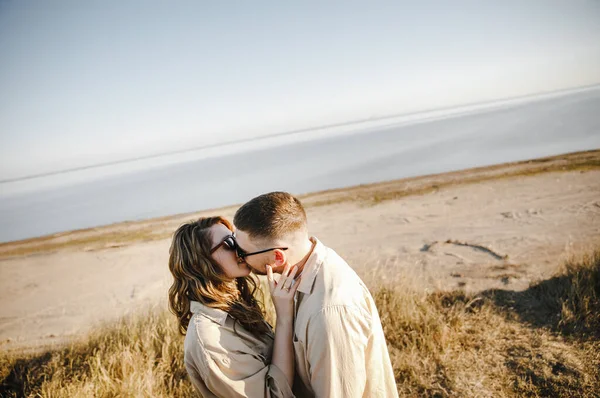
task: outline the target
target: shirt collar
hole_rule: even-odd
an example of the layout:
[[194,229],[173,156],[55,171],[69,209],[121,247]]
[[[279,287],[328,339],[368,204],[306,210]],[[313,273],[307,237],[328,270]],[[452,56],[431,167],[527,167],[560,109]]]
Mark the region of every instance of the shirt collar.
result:
[[312,252],[306,262],[302,274],[300,284],[297,290],[305,294],[310,294],[312,290],[317,275],[324,260],[326,247],[315,237],[311,237],[311,239],[315,244]]
[[190,311],[195,314],[198,313],[215,322],[222,326],[225,324],[226,319],[228,315],[225,311],[218,309],[209,307],[199,302],[195,301],[191,301],[190,307]]

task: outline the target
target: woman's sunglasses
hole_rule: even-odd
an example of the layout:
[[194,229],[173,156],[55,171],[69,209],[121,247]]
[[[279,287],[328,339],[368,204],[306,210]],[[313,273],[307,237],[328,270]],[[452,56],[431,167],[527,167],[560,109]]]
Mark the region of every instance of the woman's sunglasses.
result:
[[266,249],[254,252],[248,253],[241,248],[239,246],[233,235],[227,235],[218,245],[211,249],[210,254],[212,254],[216,251],[221,247],[223,247],[227,250],[235,252],[238,258],[243,259],[249,256],[263,253],[278,249],[281,250],[287,250],[287,247],[278,247]]
[[238,247],[237,243],[234,238],[233,235],[227,235],[220,243],[210,250],[210,254],[212,254],[217,251],[220,247],[224,247],[226,250],[233,251],[238,251]]

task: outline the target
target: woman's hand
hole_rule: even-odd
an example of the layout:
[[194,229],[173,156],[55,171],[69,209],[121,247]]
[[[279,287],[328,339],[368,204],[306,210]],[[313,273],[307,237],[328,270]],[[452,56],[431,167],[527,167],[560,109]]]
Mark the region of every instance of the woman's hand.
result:
[[299,280],[294,282],[293,278],[295,277],[297,271],[297,267],[291,267],[287,263],[277,283],[274,279],[272,267],[267,264],[267,276],[270,292],[275,308],[277,315],[274,344],[272,358],[272,364],[279,368],[286,377],[289,386],[293,386],[295,363],[294,365],[293,334],[294,296],[299,284]]
[[277,323],[282,322],[287,322],[291,323],[293,321],[294,309],[293,299],[298,286],[299,286],[299,280],[294,281],[294,278],[297,272],[297,268],[295,266],[290,269],[290,265],[287,263],[278,281],[275,282],[271,265],[267,265],[267,277],[271,296],[277,315]]

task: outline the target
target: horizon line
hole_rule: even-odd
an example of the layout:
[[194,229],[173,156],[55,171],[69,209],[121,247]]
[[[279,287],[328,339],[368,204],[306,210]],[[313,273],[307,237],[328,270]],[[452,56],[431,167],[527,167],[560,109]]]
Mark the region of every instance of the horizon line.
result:
[[448,110],[478,105],[484,106],[507,101],[547,96],[548,95],[573,92],[584,89],[600,88],[600,83],[595,84],[551,91],[544,91],[536,93],[481,102],[471,102],[457,105],[435,108],[421,110],[413,112],[388,114],[380,116],[374,116],[342,122],[333,123],[322,125],[302,128],[275,133],[267,134],[262,136],[249,138],[244,138],[197,146],[190,148],[179,149],[139,156],[131,158],[102,162],[59,170],[0,180],[0,184],[11,183],[62,174],[127,163],[143,160],[159,158],[165,156],[175,155],[223,146],[231,144],[265,140],[272,138],[281,137],[306,132],[338,127],[349,126],[362,123],[380,121],[405,116],[417,115],[424,113]]

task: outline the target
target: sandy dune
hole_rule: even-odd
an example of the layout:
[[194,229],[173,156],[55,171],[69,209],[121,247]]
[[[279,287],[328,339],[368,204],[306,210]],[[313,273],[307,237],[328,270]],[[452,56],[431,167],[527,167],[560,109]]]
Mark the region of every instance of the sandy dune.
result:
[[[407,276],[414,277],[420,288],[461,289],[476,291],[492,288],[525,289],[531,281],[549,277],[566,258],[591,250],[600,243],[600,150],[531,162],[506,165],[417,178],[310,195],[303,198],[308,211],[311,232],[340,253],[368,282]],[[236,207],[134,223],[126,223],[0,245],[0,348],[4,350],[52,344],[80,334],[98,322],[115,318],[146,304],[164,303],[170,280],[167,263],[170,234],[183,221],[207,214],[221,214],[231,219]]]

